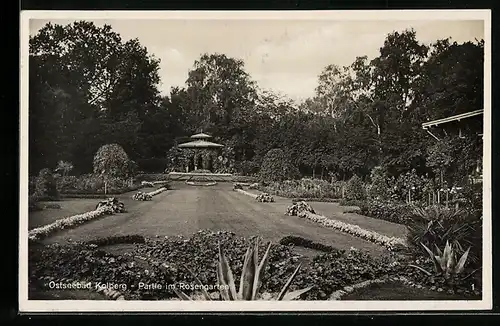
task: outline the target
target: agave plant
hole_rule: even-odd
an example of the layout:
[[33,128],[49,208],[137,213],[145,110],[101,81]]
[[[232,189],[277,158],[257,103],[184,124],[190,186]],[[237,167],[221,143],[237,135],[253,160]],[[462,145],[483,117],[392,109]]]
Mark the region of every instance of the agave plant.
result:
[[[446,244],[444,250],[440,250],[436,245],[436,254],[433,253],[428,247],[423,244],[421,244],[430,257],[433,262],[434,266],[434,271],[436,275],[444,276],[446,280],[447,279],[458,276],[463,273],[468,256],[470,247],[464,252],[458,261],[456,259],[456,255],[455,251],[452,247],[448,241]],[[413,265],[408,265],[418,269],[428,275],[432,275],[432,273],[419,266]]]
[[[217,285],[221,299],[227,301],[250,300],[264,300],[259,294],[260,288],[264,271],[268,260],[271,244],[267,248],[263,257],[259,264],[258,259],[258,239],[253,246],[249,246],[245,254],[238,292],[236,289],[235,280],[228,261],[221,248],[220,243],[218,248],[219,252],[218,263],[216,272],[217,278]],[[288,291],[291,284],[300,269],[300,263],[287,281],[280,292],[274,299],[279,301],[292,300],[309,291],[312,287],[289,292]],[[206,288],[196,275],[192,271],[185,267],[193,277],[196,282],[200,287],[205,300],[212,300],[212,298],[205,288]],[[174,291],[181,300],[194,300],[183,292],[174,288]]]

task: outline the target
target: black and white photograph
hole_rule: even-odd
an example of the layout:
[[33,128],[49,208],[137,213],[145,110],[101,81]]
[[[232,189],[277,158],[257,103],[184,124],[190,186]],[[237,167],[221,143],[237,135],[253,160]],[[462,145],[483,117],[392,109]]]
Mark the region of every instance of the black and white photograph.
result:
[[490,12],[486,10],[369,11],[126,12],[24,11],[21,17],[21,40],[19,308],[21,312],[178,311],[340,311],[484,310],[492,308],[491,205],[491,75]]

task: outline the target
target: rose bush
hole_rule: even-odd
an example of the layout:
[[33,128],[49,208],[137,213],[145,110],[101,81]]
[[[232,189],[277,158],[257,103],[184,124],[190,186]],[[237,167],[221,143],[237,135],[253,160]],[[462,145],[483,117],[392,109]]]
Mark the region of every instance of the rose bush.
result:
[[269,203],[270,202],[274,202],[274,198],[270,195],[267,193],[262,193],[258,195],[257,194],[256,200],[259,202]]

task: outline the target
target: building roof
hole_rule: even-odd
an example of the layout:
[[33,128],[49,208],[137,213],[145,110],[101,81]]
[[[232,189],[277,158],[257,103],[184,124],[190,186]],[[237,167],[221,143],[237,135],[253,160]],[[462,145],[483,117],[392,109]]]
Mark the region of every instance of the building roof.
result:
[[195,139],[207,139],[213,137],[209,135],[202,132],[203,133],[199,133],[191,136],[190,138]]
[[477,110],[457,115],[451,116],[449,117],[436,120],[427,122],[422,124],[422,128],[424,129],[428,129],[429,127],[436,126],[441,124],[448,123],[453,121],[457,121],[479,115],[483,114],[484,110],[480,109],[482,110]]
[[179,148],[218,148],[223,147],[223,145],[207,141],[203,140],[197,140],[193,141],[185,143],[178,145]]

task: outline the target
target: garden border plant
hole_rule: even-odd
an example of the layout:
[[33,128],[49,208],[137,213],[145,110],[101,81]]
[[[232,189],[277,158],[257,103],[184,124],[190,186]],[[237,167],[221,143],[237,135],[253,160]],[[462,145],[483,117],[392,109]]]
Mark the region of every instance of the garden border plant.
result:
[[363,229],[357,225],[345,223],[340,221],[328,218],[319,214],[315,214],[313,209],[306,209],[311,206],[304,202],[299,202],[290,205],[284,215],[297,216],[301,218],[305,218],[329,228],[335,229],[361,238],[384,246],[388,249],[392,251],[398,250],[406,247],[406,241],[403,239],[395,237],[389,237],[373,231]]

